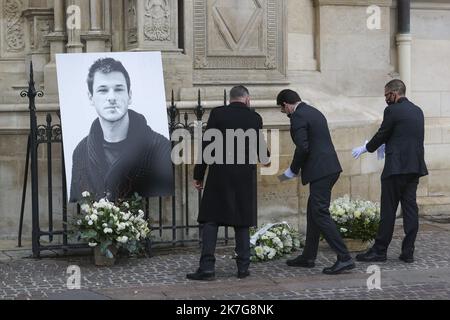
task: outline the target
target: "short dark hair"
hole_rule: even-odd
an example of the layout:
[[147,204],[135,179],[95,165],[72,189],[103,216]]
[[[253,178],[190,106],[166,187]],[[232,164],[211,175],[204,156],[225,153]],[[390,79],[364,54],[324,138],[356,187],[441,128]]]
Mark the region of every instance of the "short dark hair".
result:
[[398,79],[394,79],[386,84],[385,89],[387,89],[392,92],[396,92],[400,95],[404,96],[406,93],[406,86],[403,81]]
[[283,103],[294,104],[301,101],[301,99],[298,93],[294,91],[289,89],[285,89],[280,92],[277,97],[277,105],[282,105]]
[[96,72],[101,72],[107,74],[113,72],[120,72],[124,75],[127,85],[127,89],[129,94],[131,87],[131,83],[129,74],[121,62],[112,58],[101,58],[96,60],[89,70],[87,81],[88,88],[91,95],[93,94],[93,87],[94,77]]
[[244,86],[240,85],[232,88],[230,92],[230,100],[238,99],[241,98],[249,96],[249,92],[247,88]]

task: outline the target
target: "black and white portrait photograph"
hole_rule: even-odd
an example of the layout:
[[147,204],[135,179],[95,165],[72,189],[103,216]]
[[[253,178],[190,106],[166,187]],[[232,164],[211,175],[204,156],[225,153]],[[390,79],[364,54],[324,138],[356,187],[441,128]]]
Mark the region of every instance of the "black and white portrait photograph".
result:
[[105,198],[111,201],[128,198],[136,193],[144,197],[173,195],[174,190],[173,169],[171,159],[171,146],[169,134],[161,56],[160,52],[143,52],[141,53],[96,53],[62,54],[56,55],[57,70],[66,170],[67,189],[70,194],[70,202],[78,202],[86,190],[96,199]]

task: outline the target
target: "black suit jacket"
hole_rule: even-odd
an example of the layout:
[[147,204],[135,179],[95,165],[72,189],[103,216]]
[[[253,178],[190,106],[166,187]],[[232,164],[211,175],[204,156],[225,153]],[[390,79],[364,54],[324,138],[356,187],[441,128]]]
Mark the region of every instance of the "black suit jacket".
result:
[[386,144],[385,152],[386,156],[384,169],[382,175],[382,179],[388,178],[389,176],[401,174],[416,174],[420,176],[426,176],[428,172],[424,159],[424,115],[421,109],[412,103],[406,98],[402,98],[395,104],[387,107],[384,112],[384,116],[382,124],[379,130],[366,146],[369,152],[375,152],[382,144]]
[[[215,222],[220,225],[248,227],[257,225],[257,213],[256,206],[257,202],[256,185],[256,165],[259,146],[261,140],[261,150],[267,151],[267,147],[263,138],[260,140],[256,134],[256,139],[246,139],[244,155],[240,150],[240,155],[245,157],[245,164],[235,164],[238,157],[237,150],[237,140],[234,141],[234,164],[226,164],[226,157],[232,150],[227,149],[226,136],[227,129],[237,130],[241,129],[245,131],[251,129],[256,132],[262,129],[263,123],[261,116],[242,103],[232,103],[228,106],[217,107],[211,111],[206,129],[218,129],[223,135],[223,151],[224,159],[218,163],[210,164],[198,218],[198,223]],[[208,164],[204,162],[195,166],[194,171],[194,179],[203,181]],[[210,143],[203,143],[203,149],[214,146]]]
[[309,105],[302,102],[291,116],[291,127],[290,131],[292,139],[296,146],[294,157],[290,168],[297,175],[301,169],[302,184],[306,185],[329,175],[342,172],[342,170],[330,134],[326,118],[320,111]]

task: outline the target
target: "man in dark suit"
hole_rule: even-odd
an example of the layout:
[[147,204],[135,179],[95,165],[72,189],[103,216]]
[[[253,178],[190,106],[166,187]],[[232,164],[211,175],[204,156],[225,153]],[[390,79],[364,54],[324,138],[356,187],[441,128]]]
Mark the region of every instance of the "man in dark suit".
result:
[[388,106],[385,110],[383,121],[380,128],[373,138],[367,144],[353,150],[353,156],[358,159],[364,152],[374,152],[384,144],[386,157],[384,169],[381,178],[381,219],[375,243],[367,253],[357,255],[356,260],[367,262],[386,261],[388,247],[392,239],[397,209],[400,201],[403,213],[403,225],[405,234],[399,259],[405,262],[410,263],[414,261],[414,245],[419,226],[416,196],[419,178],[428,174],[427,168],[424,159],[424,115],[421,109],[412,103],[405,97],[406,91],[406,85],[400,80],[392,80],[385,87],[385,96]]
[[300,256],[286,262],[289,266],[314,268],[321,232],[329,245],[337,253],[337,261],[333,266],[323,269],[324,274],[337,274],[355,267],[354,261],[351,257],[329,212],[332,188],[337,181],[342,171],[331,137],[326,119],[322,113],[313,107],[301,101],[300,96],[294,91],[286,89],[280,92],[277,98],[277,105],[281,105],[281,111],[290,117],[291,127],[290,131],[292,139],[296,146],[293,160],[291,165],[280,178],[280,180],[295,178],[301,170],[301,178],[304,185],[310,184],[310,194],[307,209],[307,227],[305,248]]
[[[244,278],[249,275],[250,253],[250,240],[249,227],[257,225],[256,208],[256,165],[259,154],[259,145],[261,141],[261,150],[267,151],[264,139],[260,134],[263,124],[261,116],[250,109],[250,98],[248,90],[242,86],[236,86],[230,92],[230,105],[215,108],[211,111],[207,125],[206,131],[214,129],[223,137],[223,149],[215,151],[215,157],[220,153],[227,158],[207,160],[205,154],[202,163],[195,166],[194,173],[194,187],[202,191],[206,168],[209,166],[208,177],[200,207],[198,221],[202,226],[202,249],[199,269],[194,273],[188,274],[187,278],[193,280],[215,280],[215,250],[219,226],[234,226],[235,234],[238,272],[238,278]],[[239,132],[246,134],[248,138],[241,136],[241,144],[237,143]],[[264,162],[268,162],[268,158],[260,159]],[[230,132],[237,135],[230,137]],[[208,144],[204,143],[204,151]],[[225,137],[230,140],[225,143]]]

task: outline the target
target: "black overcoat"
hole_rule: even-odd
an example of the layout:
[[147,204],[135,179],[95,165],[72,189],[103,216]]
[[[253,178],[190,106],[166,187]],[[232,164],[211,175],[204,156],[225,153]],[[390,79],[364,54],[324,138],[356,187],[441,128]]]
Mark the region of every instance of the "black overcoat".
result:
[[[256,208],[257,200],[256,182],[257,158],[251,157],[257,154],[260,140],[262,150],[268,151],[264,139],[260,139],[258,134],[256,140],[246,139],[245,148],[245,164],[236,164],[237,156],[236,150],[238,143],[234,140],[234,164],[227,164],[226,157],[232,150],[226,148],[226,129],[234,130],[241,129],[245,131],[252,129],[256,132],[262,129],[263,123],[261,116],[242,103],[233,102],[229,105],[215,108],[211,111],[206,129],[217,129],[223,134],[223,164],[217,163],[210,164],[204,163],[196,165],[194,171],[194,179],[203,181],[207,167],[209,167],[198,218],[198,223],[213,222],[223,226],[251,227],[257,225],[257,212]],[[202,148],[212,147],[212,144],[204,143]]]

